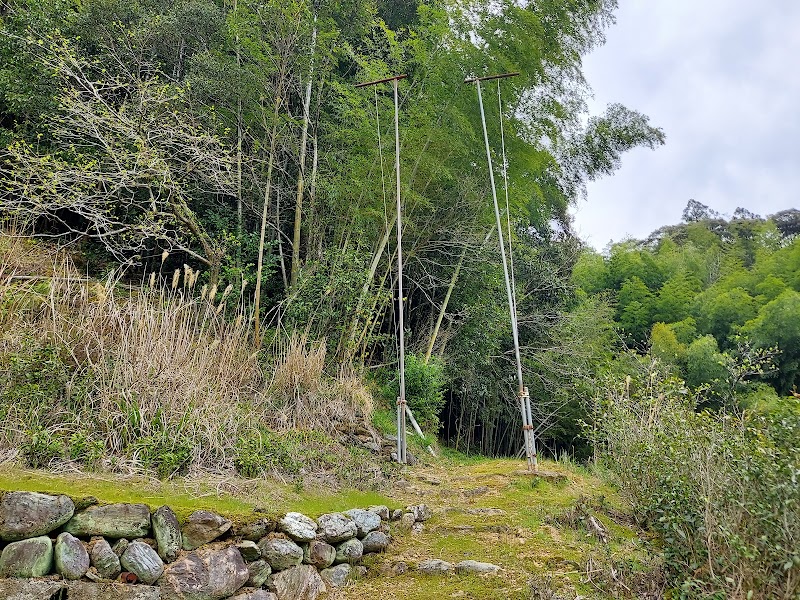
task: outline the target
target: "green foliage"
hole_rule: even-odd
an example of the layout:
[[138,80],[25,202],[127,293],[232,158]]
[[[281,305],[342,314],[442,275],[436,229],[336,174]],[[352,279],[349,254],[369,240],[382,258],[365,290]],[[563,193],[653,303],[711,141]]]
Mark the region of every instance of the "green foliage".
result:
[[762,348],[777,345],[781,352],[778,362],[777,384],[779,392],[787,392],[795,385],[798,373],[800,373],[800,293],[793,290],[786,290],[773,300],[765,305],[756,318],[748,322],[744,328],[744,332],[751,337],[755,345]]
[[27,431],[25,440],[21,443],[21,450],[27,464],[33,468],[48,468],[54,459],[63,458],[65,451],[64,445],[62,441],[54,436],[52,432],[42,427],[37,428]]
[[653,327],[650,336],[651,345],[650,352],[653,357],[657,358],[665,364],[678,367],[686,363],[687,357],[687,349],[685,345],[679,342],[674,330],[669,326],[662,323],[656,323]]
[[164,431],[163,433],[137,438],[130,449],[132,456],[139,460],[144,468],[154,471],[159,478],[166,479],[185,472],[190,463],[194,448],[194,443],[190,438],[181,433]]
[[795,538],[800,518],[800,489],[795,482],[800,456],[796,441],[800,433],[800,405],[796,399],[788,399],[769,411],[748,412],[741,416],[696,411],[681,382],[641,366],[628,383],[610,385],[610,399],[599,422],[608,460],[642,520],[661,535],[667,567],[687,598],[730,597],[738,594],[753,598],[793,597],[799,590],[800,559]]
[[[444,373],[444,367],[441,361],[434,357],[427,363],[413,354],[407,354],[405,358],[405,374],[406,400],[422,429],[436,433],[440,425],[439,416],[444,405],[444,388],[447,382]],[[384,395],[387,399],[396,399],[399,395],[399,377],[396,376],[385,388]]]
[[697,388],[701,386],[706,386],[717,389],[727,374],[725,367],[725,359],[720,352],[716,341],[713,336],[707,335],[697,339],[690,344],[686,351],[686,383],[693,388]]

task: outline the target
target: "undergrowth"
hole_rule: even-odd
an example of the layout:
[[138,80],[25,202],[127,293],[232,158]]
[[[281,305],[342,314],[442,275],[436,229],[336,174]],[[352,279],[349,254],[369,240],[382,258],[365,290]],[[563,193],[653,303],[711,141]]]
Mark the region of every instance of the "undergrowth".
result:
[[[383,478],[370,455],[340,444],[348,432],[371,421],[372,399],[357,372],[328,368],[324,341],[313,342],[299,335],[277,339],[269,350],[252,348],[252,315],[244,299],[247,281],[226,285],[199,285],[202,275],[187,266],[168,275],[153,273],[140,285],[123,284],[120,273],[111,273],[103,283],[80,277],[66,257],[52,257],[48,274],[34,280],[15,277],[44,259],[40,248],[20,238],[0,235],[0,416],[3,420],[0,445],[17,452],[29,466],[44,467],[67,461],[88,468],[129,472],[144,469],[164,478],[196,469],[233,472],[248,478],[272,474],[304,480],[324,475],[372,486]],[[36,271],[48,271],[41,263]]]

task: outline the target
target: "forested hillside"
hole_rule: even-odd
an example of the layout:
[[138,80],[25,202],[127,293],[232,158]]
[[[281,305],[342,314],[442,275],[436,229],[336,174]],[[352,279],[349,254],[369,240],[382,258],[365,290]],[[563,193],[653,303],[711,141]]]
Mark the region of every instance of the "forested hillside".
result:
[[750,405],[758,401],[774,401],[793,390],[797,382],[800,303],[800,244],[797,237],[800,225],[800,212],[792,208],[765,218],[742,208],[726,219],[697,201],[690,201],[684,211],[682,224],[662,227],[644,240],[631,240],[612,245],[601,254],[585,250],[575,267],[573,280],[586,294],[607,299],[614,308],[614,323],[625,347],[640,352],[648,351],[680,376],[712,406]]
[[93,275],[123,266],[128,279],[155,273],[167,281],[184,265],[198,272],[196,288],[216,286],[217,302],[228,284],[253,316],[255,349],[275,341],[277,332],[303,331],[308,340],[325,340],[328,364],[368,368],[379,386],[390,386],[396,372],[394,185],[391,86],[356,89],[353,84],[402,73],[400,123],[407,329],[411,368],[425,381],[440,381],[431,394],[410,392],[412,406],[435,427],[446,402],[447,437],[461,449],[514,454],[522,439],[516,420],[510,332],[475,90],[464,77],[519,70],[520,75],[484,89],[490,137],[496,152],[497,180],[502,182],[500,111],[502,101],[511,232],[526,367],[544,434],[568,399],[588,384],[593,356],[585,338],[587,316],[578,311],[569,276],[581,246],[570,230],[567,208],[584,194],[585,182],[613,172],[628,148],[660,145],[665,136],[642,115],[616,104],[603,115],[587,115],[585,98],[590,88],[581,73],[581,58],[601,41],[613,17],[614,1],[513,3],[303,2],[108,0],[22,0],[4,4],[0,49],[1,197],[3,213],[21,229],[78,248],[79,262]]
[[[517,553],[509,585],[524,598],[561,597],[527,577],[554,569],[607,597],[632,597],[639,588],[683,598],[794,599],[800,589],[800,401],[794,395],[800,368],[800,211],[791,208],[764,218],[742,208],[726,217],[692,199],[679,224],[593,252],[573,233],[569,210],[586,197],[586,184],[616,171],[628,150],[662,146],[667,136],[645,116],[618,103],[591,115],[582,63],[613,22],[617,0],[432,0],[0,0],[0,460],[25,468],[222,481],[246,489],[256,479],[327,489],[399,487],[404,498],[419,491],[405,479],[412,471],[392,458],[399,383],[398,300],[405,310],[406,397],[425,434],[412,438],[412,459],[430,462],[456,482],[481,474],[483,467],[463,469],[475,456],[515,457],[523,446],[512,321],[518,320],[523,382],[531,390],[533,428],[542,456],[581,466],[558,466],[598,494],[589,500],[564,477],[510,480],[508,460],[488,463],[493,487],[475,492],[509,504],[493,516],[517,515],[521,522],[487,524],[501,555],[525,538],[561,544],[558,533],[542,538],[550,518],[596,535],[603,551],[573,559]],[[388,83],[360,89],[358,84],[399,76],[399,183],[403,217],[404,292],[398,297],[393,89]],[[491,187],[476,85],[465,80],[497,74],[514,75],[482,83],[495,189]],[[532,498],[570,504],[560,516],[525,503]],[[626,510],[606,505],[601,477],[620,494]],[[506,289],[497,225],[500,220],[512,277]],[[589,520],[591,506],[603,508],[610,531]],[[654,554],[643,528],[654,534],[660,554],[645,565],[636,557]],[[426,538],[431,551],[445,551],[436,534]],[[450,532],[474,525],[443,519]],[[471,507],[474,489],[455,493]],[[437,501],[454,497],[443,485]],[[503,214],[494,215],[493,191]]]

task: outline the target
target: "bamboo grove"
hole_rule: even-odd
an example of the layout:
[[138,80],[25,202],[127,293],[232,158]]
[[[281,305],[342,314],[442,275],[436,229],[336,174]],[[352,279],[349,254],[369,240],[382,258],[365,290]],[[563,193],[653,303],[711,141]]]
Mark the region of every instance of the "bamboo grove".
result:
[[495,72],[519,71],[522,75],[486,90],[490,138],[500,139],[500,99],[507,150],[507,168],[523,362],[541,434],[564,445],[574,438],[575,419],[567,415],[576,398],[589,393],[596,355],[605,341],[596,314],[609,309],[601,302],[575,294],[570,276],[581,249],[570,228],[568,208],[584,196],[586,182],[613,172],[627,149],[661,145],[665,135],[644,116],[617,103],[599,115],[588,115],[582,58],[603,41],[605,28],[612,23],[616,0],[437,1],[273,0],[10,0],[0,3],[0,207],[5,220],[80,248],[93,274],[124,264],[131,275],[191,265],[208,284],[235,282],[254,313],[256,350],[286,332],[299,331],[326,344],[329,363],[362,370],[380,386],[390,387],[395,367],[393,192],[392,101],[387,89],[355,89],[354,84],[402,72],[400,120],[407,324],[410,382],[441,391],[430,407],[429,424],[460,449],[512,455],[522,445],[515,402],[511,339],[475,95],[463,79]]

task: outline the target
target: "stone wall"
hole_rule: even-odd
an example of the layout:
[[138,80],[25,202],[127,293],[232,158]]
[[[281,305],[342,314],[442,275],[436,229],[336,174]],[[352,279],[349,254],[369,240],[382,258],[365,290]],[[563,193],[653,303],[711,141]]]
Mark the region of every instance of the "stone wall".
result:
[[430,518],[430,510],[423,504],[402,510],[379,506],[321,515],[316,520],[297,512],[276,516],[254,513],[253,518],[235,522],[209,511],[195,511],[182,524],[168,505],[153,511],[145,504],[101,504],[74,501],[70,497],[27,492],[6,492],[0,500],[0,598],[16,600],[223,600],[312,600],[342,584],[355,573],[367,571],[360,563],[365,554],[386,552],[390,545],[390,521],[397,521],[409,528]]

